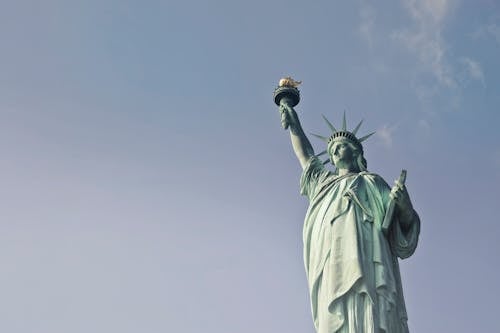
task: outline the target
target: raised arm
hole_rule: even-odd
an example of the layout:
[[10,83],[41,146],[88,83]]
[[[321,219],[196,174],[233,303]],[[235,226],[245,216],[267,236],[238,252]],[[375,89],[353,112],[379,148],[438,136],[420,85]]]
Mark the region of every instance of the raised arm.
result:
[[294,109],[290,105],[287,99],[283,98],[281,101],[279,109],[281,114],[281,122],[284,129],[290,129],[290,135],[293,148],[296,155],[303,169],[305,168],[308,161],[314,154],[314,151],[311,145],[302,128],[297,114]]

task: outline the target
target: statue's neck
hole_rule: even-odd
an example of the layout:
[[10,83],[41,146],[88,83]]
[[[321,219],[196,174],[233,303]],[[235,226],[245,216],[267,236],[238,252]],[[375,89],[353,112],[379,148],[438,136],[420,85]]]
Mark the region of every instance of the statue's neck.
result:
[[358,169],[353,166],[349,166],[351,167],[341,168],[339,168],[338,171],[338,176],[343,176],[347,174],[354,173],[358,173],[359,171]]

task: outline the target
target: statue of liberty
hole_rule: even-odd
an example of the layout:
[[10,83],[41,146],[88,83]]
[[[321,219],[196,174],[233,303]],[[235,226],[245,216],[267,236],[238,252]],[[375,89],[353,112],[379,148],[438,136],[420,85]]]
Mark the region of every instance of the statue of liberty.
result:
[[[404,259],[412,255],[416,248],[420,229],[420,220],[412,205],[402,176],[392,190],[381,177],[368,171],[362,144],[373,133],[360,138],[356,136],[361,123],[351,131],[347,130],[345,116],[341,128],[337,129],[331,122],[324,118],[332,133],[329,137],[317,136],[325,141],[327,146],[325,151],[316,155],[302,128],[294,108],[299,102],[298,83],[288,78],[280,80],[280,85],[275,91],[275,101],[279,108],[282,126],[290,131],[292,146],[303,170],[300,182],[300,192],[310,200],[303,229],[304,260],[309,289],[314,325],[318,333],[383,333],[408,333],[407,318],[397,257]],[[324,164],[330,162],[335,166],[335,171],[328,170]],[[328,153],[329,160],[322,162],[318,157]]]

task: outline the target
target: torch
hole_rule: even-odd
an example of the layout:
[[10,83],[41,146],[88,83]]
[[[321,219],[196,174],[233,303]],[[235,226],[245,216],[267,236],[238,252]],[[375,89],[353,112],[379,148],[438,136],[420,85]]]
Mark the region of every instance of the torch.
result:
[[290,107],[294,107],[299,103],[300,99],[300,93],[297,87],[302,81],[296,81],[290,77],[286,77],[281,79],[277,88],[275,89],[273,94],[275,103],[279,106],[283,103],[288,105]]

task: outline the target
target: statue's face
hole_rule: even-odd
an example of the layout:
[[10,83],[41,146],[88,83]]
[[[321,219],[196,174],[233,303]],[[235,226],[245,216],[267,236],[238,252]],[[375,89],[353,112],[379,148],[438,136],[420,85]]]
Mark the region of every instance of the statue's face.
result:
[[349,143],[344,140],[336,142],[331,146],[330,153],[334,164],[337,168],[345,168],[350,166],[354,163],[355,155],[353,149]]

